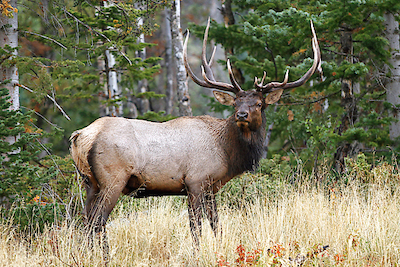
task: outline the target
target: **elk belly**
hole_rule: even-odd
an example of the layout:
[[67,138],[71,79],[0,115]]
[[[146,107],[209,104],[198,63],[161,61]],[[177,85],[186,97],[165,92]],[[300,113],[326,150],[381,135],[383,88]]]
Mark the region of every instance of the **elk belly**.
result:
[[145,172],[140,174],[135,174],[131,176],[123,193],[126,194],[131,194],[135,197],[160,196],[165,195],[185,195],[186,193],[184,182],[184,176],[176,177],[168,176],[170,177],[148,177]]

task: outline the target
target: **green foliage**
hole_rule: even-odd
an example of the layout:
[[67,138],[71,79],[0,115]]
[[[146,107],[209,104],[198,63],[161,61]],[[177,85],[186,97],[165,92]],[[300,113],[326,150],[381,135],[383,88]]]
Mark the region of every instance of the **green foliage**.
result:
[[[35,197],[41,194],[43,185],[49,181],[54,170],[51,168],[43,170],[38,165],[33,162],[37,160],[37,155],[42,148],[39,143],[39,139],[44,137],[43,131],[39,129],[34,130],[32,126],[32,119],[30,114],[23,114],[19,111],[10,110],[9,96],[7,98],[8,90],[5,88],[0,88],[0,149],[1,153],[0,160],[0,191],[1,205],[9,207],[13,206],[12,209],[2,211],[13,217],[15,223],[23,229],[32,223],[36,226],[40,218],[46,222],[51,218],[53,213],[49,213],[50,206],[43,207],[43,206],[34,201]],[[11,137],[15,142],[10,143],[6,138]],[[41,228],[44,225],[42,221]]]
[[[140,95],[136,87],[139,80],[146,79],[151,80],[155,74],[159,72],[159,57],[150,57],[143,59],[137,56],[137,51],[155,46],[155,44],[137,42],[142,34],[151,35],[158,27],[154,19],[154,13],[163,7],[165,3],[145,3],[141,1],[100,2],[84,1],[67,2],[53,1],[48,3],[45,8],[41,3],[33,2],[26,3],[20,8],[19,23],[22,40],[19,55],[14,60],[19,69],[20,83],[26,87],[31,89],[33,93],[29,95],[22,91],[21,100],[22,105],[40,114],[37,126],[46,130],[52,127],[47,121],[66,129],[63,138],[50,137],[50,142],[54,143],[53,152],[67,153],[68,137],[75,129],[84,127],[94,120],[99,117],[99,107],[117,107],[139,97],[156,98],[161,96],[151,93]],[[107,87],[107,72],[101,64],[106,58],[106,52],[114,55],[116,62],[112,70],[118,73],[118,85],[122,90],[122,94],[114,97],[108,97]],[[67,122],[58,109],[54,109],[54,103],[46,99],[47,95],[52,96],[71,118],[71,122]]]
[[[386,147],[396,145],[389,139],[389,125],[395,120],[388,115],[392,107],[384,102],[386,90],[374,75],[380,71],[390,56],[388,49],[388,42],[385,36],[384,14],[388,12],[399,13],[400,5],[392,0],[390,5],[383,1],[368,0],[364,1],[338,0],[334,1],[314,1],[251,0],[247,1],[233,1],[234,12],[241,15],[236,17],[236,24],[227,27],[212,20],[209,38],[227,48],[233,48],[235,55],[229,55],[233,66],[241,69],[245,77],[244,90],[253,88],[254,77],[260,77],[267,71],[267,82],[283,80],[285,72],[289,69],[289,81],[297,80],[309,69],[312,63],[310,20],[314,23],[322,54],[322,66],[324,73],[324,81],[315,75],[311,78],[312,82],[283,94],[275,113],[270,106],[266,111],[268,124],[274,123],[269,149],[269,156],[278,153],[285,155],[288,151],[293,151],[297,157],[303,161],[308,169],[313,168],[316,161],[323,162],[327,160],[332,162],[336,149],[342,144],[356,142],[361,143],[365,151],[380,151],[379,155],[390,157],[391,153]],[[349,80],[352,84],[359,83],[360,93],[355,93],[351,103],[343,99],[340,93],[343,80]],[[340,44],[342,33],[351,32],[353,51],[345,58]],[[351,105],[357,107],[356,121],[342,126],[342,119],[349,115]],[[204,26],[190,25],[192,31],[202,39]],[[224,111],[214,100],[210,105],[215,112]],[[345,129],[344,133],[338,129]]]
[[36,172],[36,176],[42,178],[39,184],[35,187],[28,185],[21,189],[23,193],[20,197],[14,199],[11,208],[2,210],[3,215],[7,218],[12,218],[12,223],[20,230],[25,232],[34,231],[43,231],[46,226],[53,225],[58,226],[64,222],[74,219],[79,219],[83,203],[83,190],[81,180],[76,178],[76,173],[71,157],[62,158],[55,156],[48,156],[43,159],[35,166]]
[[[3,202],[10,202],[16,198],[31,198],[42,182],[46,180],[46,177],[41,177],[37,175],[37,167],[30,163],[35,157],[39,151],[39,145],[34,141],[41,136],[40,130],[31,132],[30,119],[30,115],[25,115],[18,111],[13,111],[8,108],[12,105],[9,103],[8,90],[5,88],[0,88],[0,149],[1,153],[0,158],[0,197]],[[9,142],[10,136],[13,141]]]
[[243,208],[246,204],[251,203],[260,199],[267,199],[271,201],[276,201],[278,193],[284,188],[286,188],[291,185],[287,182],[291,180],[293,172],[291,162],[287,160],[287,157],[282,157],[279,155],[274,155],[272,159],[261,159],[257,172],[253,173],[246,173],[237,178],[230,181],[221,189],[219,194],[217,195],[220,201],[232,208]]

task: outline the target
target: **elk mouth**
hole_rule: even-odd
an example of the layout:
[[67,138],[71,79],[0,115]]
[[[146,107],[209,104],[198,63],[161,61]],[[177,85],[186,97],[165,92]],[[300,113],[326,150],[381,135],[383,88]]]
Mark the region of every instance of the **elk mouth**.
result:
[[240,120],[236,120],[236,123],[238,127],[244,129],[242,128],[247,128],[249,125],[249,121],[242,119],[238,119]]
[[244,119],[237,119],[236,122],[237,125],[240,130],[241,133],[243,138],[248,141],[251,140],[251,135],[250,122]]

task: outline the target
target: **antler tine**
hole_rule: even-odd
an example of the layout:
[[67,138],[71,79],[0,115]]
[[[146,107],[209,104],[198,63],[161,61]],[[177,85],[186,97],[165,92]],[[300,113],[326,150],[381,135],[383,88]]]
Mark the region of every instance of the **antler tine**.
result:
[[264,94],[271,91],[272,89],[281,88],[287,84],[288,80],[288,78],[289,70],[287,70],[285,74],[285,76],[283,82],[271,82],[265,85],[262,85],[263,82],[266,76],[266,72],[264,72],[264,75],[261,82],[259,84],[255,83],[255,85],[260,92],[261,90],[263,94]]
[[211,67],[213,63],[214,57],[216,52],[216,48],[217,48],[215,45],[210,59],[208,63],[209,66]]
[[[318,42],[312,20],[310,21],[311,25],[311,28],[313,36],[312,43],[314,52],[315,54],[315,49],[317,49],[319,53],[320,57],[320,50],[318,44]],[[318,66],[317,65],[316,69],[321,75],[321,76],[323,75],[322,64],[321,58],[320,58]]]
[[256,83],[258,82],[258,78],[256,77],[255,76],[255,80],[254,84],[256,88],[257,87],[259,90],[262,85],[265,79],[267,74],[265,70],[263,76],[263,77],[260,83]]
[[208,85],[209,88],[213,88],[218,89],[223,91],[227,91],[235,93],[235,94],[239,92],[238,91],[233,85],[222,82],[213,81],[208,78],[206,74],[204,66],[202,64],[201,68],[202,70],[202,74],[203,78]]
[[209,28],[210,26],[210,19],[209,17],[205,32],[203,42],[202,53],[201,57],[202,61],[201,69],[202,71],[202,75],[204,80],[200,80],[193,72],[190,67],[187,58],[187,46],[189,35],[189,30],[184,43],[184,53],[183,57],[185,66],[188,74],[192,79],[196,83],[201,86],[208,88],[212,88],[230,92],[237,93],[241,90],[235,80],[234,85],[222,82],[216,82],[213,73],[210,67],[213,61],[215,55],[215,51],[216,47],[215,47],[209,62],[207,62],[206,55],[206,48]]
[[[312,42],[312,46],[314,53],[314,60],[313,64],[309,70],[298,80],[290,83],[285,83],[285,82],[280,84],[275,82],[272,82],[261,87],[260,87],[256,85],[257,88],[262,91],[263,94],[273,91],[277,89],[286,89],[298,87],[304,84],[315,72],[317,70],[321,73],[322,73],[321,62],[321,55],[319,47],[317,38],[313,24],[312,19],[310,22],[311,26],[311,30],[313,35]],[[289,73],[287,72],[286,76]]]
[[200,80],[193,72],[191,69],[187,59],[187,47],[189,36],[189,29],[187,32],[187,35],[185,39],[183,50],[183,56],[184,64],[188,74],[195,83],[201,86],[208,88],[212,88],[212,86],[211,86],[204,81]]
[[235,88],[239,91],[243,91],[242,89],[234,77],[234,76],[231,66],[229,58],[227,61],[227,66],[231,82]]
[[210,24],[210,18],[209,16],[208,20],[204,35],[202,50],[202,54],[201,56],[202,60],[202,64],[204,67],[205,71],[207,75],[211,81],[215,81],[215,79],[213,73],[211,69],[211,65],[214,57],[215,49],[209,63],[207,62],[206,55],[206,50],[208,35]]

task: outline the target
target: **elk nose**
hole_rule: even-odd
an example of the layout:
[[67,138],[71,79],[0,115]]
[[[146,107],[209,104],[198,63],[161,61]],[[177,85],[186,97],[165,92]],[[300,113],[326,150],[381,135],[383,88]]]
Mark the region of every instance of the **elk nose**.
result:
[[238,112],[236,116],[238,120],[246,120],[248,117],[248,113],[246,112],[241,111],[239,112]]

